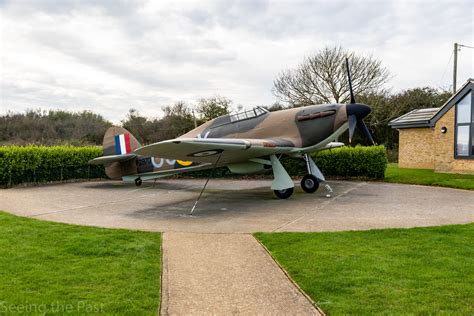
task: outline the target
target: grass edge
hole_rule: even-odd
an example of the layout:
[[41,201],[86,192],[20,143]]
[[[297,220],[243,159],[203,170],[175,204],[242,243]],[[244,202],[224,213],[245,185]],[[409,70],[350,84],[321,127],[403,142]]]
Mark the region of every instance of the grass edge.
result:
[[276,259],[271,253],[268,249],[255,235],[257,233],[252,233],[251,235],[264,250],[266,253],[270,258],[278,267],[284,274],[286,277],[296,288],[310,303],[321,315],[326,315],[326,314],[316,303],[292,278],[289,274],[284,268]]

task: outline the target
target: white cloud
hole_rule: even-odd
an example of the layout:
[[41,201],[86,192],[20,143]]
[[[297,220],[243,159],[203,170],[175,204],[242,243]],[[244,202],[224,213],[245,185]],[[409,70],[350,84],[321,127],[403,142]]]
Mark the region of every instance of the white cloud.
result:
[[[306,56],[328,45],[341,45],[362,54],[369,53],[381,59],[395,77],[389,84],[395,90],[419,86],[450,86],[452,64],[442,78],[455,41],[469,45],[473,45],[473,5],[468,1],[267,1],[24,1],[0,2],[1,87],[0,112],[11,110],[20,111],[29,108],[62,108],[72,110],[90,109],[118,122],[132,106],[148,116],[160,116],[162,106],[180,100],[191,102],[199,98],[219,94],[226,96],[245,106],[274,103],[275,99],[271,93],[273,79],[281,70],[296,66]],[[459,85],[473,74],[473,50],[463,48],[459,55]]]

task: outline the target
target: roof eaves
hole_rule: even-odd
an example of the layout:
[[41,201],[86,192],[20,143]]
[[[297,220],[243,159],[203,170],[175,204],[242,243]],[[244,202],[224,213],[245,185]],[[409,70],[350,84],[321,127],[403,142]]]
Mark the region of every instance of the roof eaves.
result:
[[388,123],[389,126],[394,126],[418,124],[429,124],[429,122],[440,109],[441,108],[433,108],[429,109],[416,109],[409,112],[393,120]]
[[401,120],[409,115],[415,111],[417,111],[415,110],[417,109],[413,110],[403,115],[392,120],[388,123],[389,127],[391,124],[398,122],[396,121],[401,121]]
[[413,121],[415,122],[405,123],[394,123],[390,122],[389,125],[390,126],[395,129],[415,128],[425,128],[432,127],[429,121]]
[[430,121],[430,126],[434,126],[439,119],[448,111],[449,111],[454,104],[455,104],[471,90],[474,90],[474,81],[473,79],[469,79],[450,99],[448,99],[438,112],[434,115]]

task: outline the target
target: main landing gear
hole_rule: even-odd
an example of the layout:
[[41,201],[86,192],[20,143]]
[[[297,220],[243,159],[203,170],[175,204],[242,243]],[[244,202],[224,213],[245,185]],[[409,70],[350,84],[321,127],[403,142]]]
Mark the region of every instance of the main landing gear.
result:
[[[275,155],[270,155],[270,162],[272,167],[274,178],[271,187],[277,197],[281,199],[287,199],[294,193],[294,185],[293,181]],[[301,184],[302,189],[307,193],[312,193],[316,192],[321,184],[324,184],[324,186],[328,192],[327,197],[330,197],[330,193],[332,193],[331,187],[327,184],[324,176],[311,158],[306,152],[303,157],[307,164],[308,174],[303,177]],[[264,161],[263,163],[270,164]]]
[[303,190],[307,193],[313,193],[317,191],[319,187],[320,183],[323,183],[328,193],[327,193],[326,197],[330,197],[333,191],[329,184],[325,183],[325,178],[308,153],[304,153],[303,157],[306,162],[308,173],[309,174],[305,175],[301,181],[301,186]]
[[311,158],[308,153],[303,154],[303,159],[305,160],[308,172],[308,174],[304,176],[301,182],[301,186],[303,190],[307,193],[313,193],[317,191],[319,187],[319,183],[325,181],[325,179],[319,169]]
[[294,190],[294,185],[293,181],[279,161],[275,155],[271,155],[270,160],[272,167],[274,178],[272,183],[271,188],[276,196],[281,199],[287,199],[293,194]]
[[274,194],[280,199],[286,199],[290,197],[293,193],[294,192],[294,188],[286,188],[288,189],[278,190],[274,190]]
[[317,191],[319,187],[319,183],[317,177],[311,174],[306,174],[301,181],[301,186],[303,190],[307,193],[313,193]]

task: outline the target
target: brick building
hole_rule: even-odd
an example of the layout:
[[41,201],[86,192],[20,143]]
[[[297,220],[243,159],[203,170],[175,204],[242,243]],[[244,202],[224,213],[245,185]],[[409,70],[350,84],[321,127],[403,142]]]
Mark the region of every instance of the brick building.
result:
[[420,109],[414,110],[392,121],[388,124],[399,131],[399,167],[404,168],[414,168],[433,169],[439,172],[468,173],[474,174],[474,79],[469,79],[441,108]]

